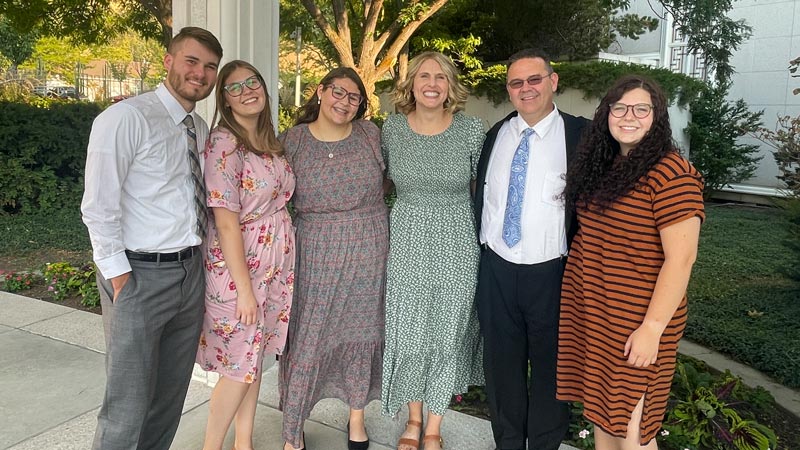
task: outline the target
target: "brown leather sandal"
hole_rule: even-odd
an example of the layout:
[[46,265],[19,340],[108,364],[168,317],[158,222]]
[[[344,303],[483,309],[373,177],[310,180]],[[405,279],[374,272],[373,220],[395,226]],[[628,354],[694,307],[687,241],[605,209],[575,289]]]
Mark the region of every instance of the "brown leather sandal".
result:
[[[405,445],[411,447],[415,450],[419,448],[420,443],[420,439],[400,438],[398,442],[398,449],[401,445]],[[420,430],[420,436],[423,430],[421,421],[408,420],[405,427],[412,426],[417,426]]]
[[425,435],[423,439],[423,446],[426,442],[430,441],[438,443],[439,446],[442,450],[444,447],[444,443],[442,437],[439,435]]

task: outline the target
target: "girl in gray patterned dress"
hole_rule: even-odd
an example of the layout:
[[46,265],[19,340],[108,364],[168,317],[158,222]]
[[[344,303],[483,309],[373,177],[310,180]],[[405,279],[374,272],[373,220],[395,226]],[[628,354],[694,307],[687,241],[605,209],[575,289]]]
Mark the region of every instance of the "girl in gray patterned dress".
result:
[[469,385],[483,384],[482,357],[474,300],[479,256],[472,210],[470,187],[474,179],[484,137],[483,127],[479,119],[461,114],[468,93],[456,78],[457,70],[450,60],[440,53],[426,52],[415,57],[409,65],[409,79],[399,84],[395,92],[395,106],[402,114],[389,116],[382,128],[382,146],[390,177],[396,186],[397,200],[392,210],[390,222],[391,234],[387,277],[386,318],[386,345],[383,368],[382,404],[384,414],[395,415],[404,402],[408,404],[409,419],[398,443],[399,450],[416,450],[420,444],[424,402],[428,408],[423,441],[426,450],[439,450],[443,444],[440,435],[441,421],[453,395],[467,391]]
[[283,424],[284,449],[304,448],[303,425],[315,403],[324,398],[338,398],[350,406],[348,446],[349,450],[365,450],[369,444],[364,423],[364,409],[367,403],[380,395],[381,367],[384,337],[384,309],[385,271],[388,248],[388,230],[387,209],[383,200],[383,182],[384,164],[380,151],[380,131],[372,122],[360,120],[366,110],[366,90],[356,72],[349,68],[337,68],[326,75],[309,101],[301,110],[295,126],[280,136],[297,181],[294,198],[297,256],[295,289],[286,350],[280,360],[280,407],[284,413]]

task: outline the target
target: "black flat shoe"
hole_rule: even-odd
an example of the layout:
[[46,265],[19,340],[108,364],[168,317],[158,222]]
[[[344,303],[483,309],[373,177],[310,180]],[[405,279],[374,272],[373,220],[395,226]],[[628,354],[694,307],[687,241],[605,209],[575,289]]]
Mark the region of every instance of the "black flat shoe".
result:
[[365,441],[354,441],[350,440],[350,423],[349,420],[347,424],[348,446],[348,450],[367,450],[370,444],[369,438]]

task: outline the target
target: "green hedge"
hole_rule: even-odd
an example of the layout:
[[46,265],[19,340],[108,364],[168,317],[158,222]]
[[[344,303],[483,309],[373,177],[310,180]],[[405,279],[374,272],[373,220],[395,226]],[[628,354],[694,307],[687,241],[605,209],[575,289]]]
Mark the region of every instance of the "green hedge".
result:
[[0,150],[3,156],[0,160],[0,206],[5,213],[36,210],[62,206],[66,203],[73,204],[75,197],[80,195],[89,134],[93,120],[101,112],[101,107],[93,103],[81,102],[49,102],[45,104],[32,104],[8,102],[0,102]]
[[[640,74],[653,79],[661,85],[670,101],[685,106],[703,90],[704,83],[687,75],[675,73],[667,69],[651,67],[637,64],[619,63],[603,61],[593,61],[589,62],[553,62],[554,70],[559,74],[559,93],[568,87],[582,91],[586,98],[602,98],[615,80],[626,74]],[[502,65],[494,65],[467,73],[462,79],[470,88],[473,94],[486,97],[497,104],[507,100],[508,96],[505,85],[506,79],[506,68]]]

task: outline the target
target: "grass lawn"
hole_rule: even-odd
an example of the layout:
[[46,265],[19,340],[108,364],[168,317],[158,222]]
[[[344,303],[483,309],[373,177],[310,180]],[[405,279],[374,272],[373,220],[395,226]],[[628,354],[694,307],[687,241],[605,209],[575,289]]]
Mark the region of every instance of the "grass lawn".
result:
[[699,253],[689,288],[689,314],[686,337],[694,341],[718,351],[772,376],[784,385],[796,388],[800,386],[800,281],[792,280],[784,271],[794,263],[785,242],[788,238],[788,222],[780,210],[769,208],[753,208],[709,203],[706,207],[707,219],[702,228]]
[[52,249],[68,251],[83,251],[90,250],[91,246],[86,228],[81,221],[79,206],[73,208],[55,209],[37,212],[32,214],[0,215],[0,256],[24,256],[38,251]]

